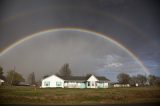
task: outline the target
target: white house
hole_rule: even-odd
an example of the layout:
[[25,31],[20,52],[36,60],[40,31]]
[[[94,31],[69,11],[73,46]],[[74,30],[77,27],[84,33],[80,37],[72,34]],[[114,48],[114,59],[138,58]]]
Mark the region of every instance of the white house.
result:
[[4,80],[0,79],[0,84],[1,86],[3,82],[4,84]]
[[104,77],[96,76],[92,75],[88,77],[80,76],[76,76],[64,77],[60,77],[55,75],[51,75],[53,76],[50,76],[42,80],[42,83],[41,88],[58,88],[56,87],[65,88],[108,88],[108,86],[109,80]]
[[116,87],[130,87],[130,84],[126,84],[114,83],[113,86]]

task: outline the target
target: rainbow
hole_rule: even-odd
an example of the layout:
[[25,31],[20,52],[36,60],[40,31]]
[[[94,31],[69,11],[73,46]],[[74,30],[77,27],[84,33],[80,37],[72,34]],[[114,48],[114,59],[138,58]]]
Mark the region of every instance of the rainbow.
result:
[[137,62],[138,62],[138,63],[142,68],[147,75],[151,74],[150,73],[149,70],[145,67],[142,61],[141,62],[139,58],[138,60],[138,57],[128,49],[126,47],[114,40],[109,37],[105,36],[105,35],[98,32],[91,31],[89,30],[74,28],[59,28],[55,29],[50,29],[38,32],[28,36],[29,37],[26,37],[16,42],[10,46],[5,49],[0,53],[0,57],[4,55],[4,54],[8,52],[18,45],[22,43],[26,42],[26,41],[31,39],[42,34],[45,34],[50,32],[59,31],[71,30],[83,32],[88,33],[95,35],[96,35],[103,38],[104,39],[108,40],[115,44],[119,47],[125,51]]

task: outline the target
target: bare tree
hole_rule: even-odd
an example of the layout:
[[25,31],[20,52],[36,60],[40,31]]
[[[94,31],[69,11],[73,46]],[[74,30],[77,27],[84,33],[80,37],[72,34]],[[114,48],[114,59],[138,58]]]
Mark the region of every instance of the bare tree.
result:
[[65,76],[66,77],[71,76],[71,69],[69,68],[69,64],[67,63],[63,65],[59,71],[58,75],[61,76]]
[[28,83],[31,85],[35,85],[36,83],[35,79],[35,75],[33,71],[30,75],[29,73],[28,79]]
[[129,75],[124,73],[121,73],[117,75],[118,82],[122,84],[128,84],[130,80],[130,76]]
[[3,75],[3,69],[0,65],[0,75]]
[[24,82],[25,80],[22,75],[18,73],[14,70],[9,70],[11,71],[8,71],[6,78],[6,79],[8,83],[8,84],[13,85],[18,85],[20,82]]
[[4,75],[3,74],[3,69],[0,65],[0,79],[5,80],[6,79]]
[[137,76],[132,76],[131,78],[130,76],[129,84],[132,86],[136,86],[136,82],[137,84],[138,82]]
[[137,75],[137,80],[139,85],[142,86],[146,85],[147,79],[147,77],[143,75]]
[[154,75],[150,75],[149,74],[148,79],[150,85],[154,85],[156,80],[156,76]]
[[153,75],[149,75],[148,78],[149,83],[151,86],[155,86],[156,85],[157,86],[158,85],[159,87],[160,83],[160,77]]

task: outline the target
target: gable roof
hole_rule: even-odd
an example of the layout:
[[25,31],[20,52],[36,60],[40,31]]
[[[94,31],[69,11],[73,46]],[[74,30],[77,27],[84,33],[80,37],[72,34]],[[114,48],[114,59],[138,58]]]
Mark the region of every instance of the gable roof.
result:
[[86,81],[87,80],[86,77],[82,76],[68,76],[70,77],[59,76],[63,79],[69,81],[79,80],[80,81]]
[[58,79],[64,80],[64,79],[58,76],[53,74],[53,75],[47,77],[41,80],[44,80],[54,76],[55,77],[60,78]]
[[[76,81],[74,80],[79,81],[87,81],[92,75],[88,76],[68,76],[70,77],[58,76],[61,78],[67,81]],[[110,81],[110,80],[103,76],[94,76],[100,81]]]
[[90,75],[90,77],[86,80],[89,81],[99,81],[95,75]]
[[98,80],[103,81],[110,81],[110,80],[103,76],[95,76]]
[[[86,81],[93,75],[88,76],[71,76],[67,77],[63,76],[58,76],[53,74],[53,75],[47,77],[41,80],[43,80],[47,79],[53,76],[55,76],[63,80],[68,81]],[[94,75],[95,76],[97,80],[102,81],[110,81],[110,80],[103,76],[96,76]]]

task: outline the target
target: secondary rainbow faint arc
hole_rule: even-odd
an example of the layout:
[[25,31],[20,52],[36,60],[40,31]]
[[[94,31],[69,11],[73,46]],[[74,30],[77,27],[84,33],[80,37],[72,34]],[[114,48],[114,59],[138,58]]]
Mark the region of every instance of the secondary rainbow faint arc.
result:
[[15,47],[20,44],[26,41],[42,34],[49,33],[49,32],[62,31],[70,30],[83,32],[88,33],[101,37],[110,41],[118,46],[129,54],[133,59],[137,61],[139,65],[140,65],[147,75],[151,74],[150,73],[149,71],[137,57],[130,51],[121,44],[112,39],[111,38],[99,33],[100,32],[96,32],[84,29],[74,28],[58,28],[56,29],[50,29],[38,32],[28,36],[29,37],[26,37],[16,42],[4,50],[0,53],[0,57],[4,55],[4,54],[8,52]]

